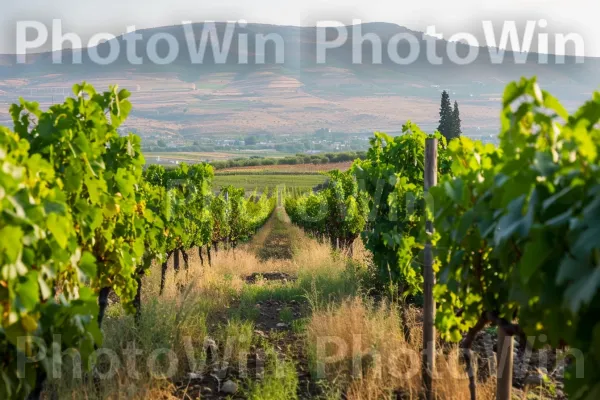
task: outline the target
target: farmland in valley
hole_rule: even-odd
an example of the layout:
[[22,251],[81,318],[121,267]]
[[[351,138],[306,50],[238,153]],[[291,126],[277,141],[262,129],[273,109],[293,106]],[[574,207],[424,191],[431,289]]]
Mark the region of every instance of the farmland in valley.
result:
[[315,164],[276,165],[270,165],[252,166],[227,168],[219,170],[216,174],[229,173],[314,173],[325,172],[338,169],[336,170],[344,171],[350,168],[353,162],[341,162],[337,163]]
[[213,189],[218,190],[223,186],[231,185],[242,188],[248,193],[257,190],[261,192],[268,187],[270,192],[277,187],[293,188],[303,191],[310,190],[314,187],[325,182],[326,176],[317,173],[303,174],[294,173],[284,174],[241,173],[227,173],[225,174],[216,174],[213,180]]

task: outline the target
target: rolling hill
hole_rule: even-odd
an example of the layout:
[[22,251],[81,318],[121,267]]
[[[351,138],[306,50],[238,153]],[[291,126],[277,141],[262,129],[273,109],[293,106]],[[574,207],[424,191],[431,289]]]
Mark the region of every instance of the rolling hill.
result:
[[[82,64],[73,64],[72,50],[64,50],[63,64],[53,64],[51,52],[29,55],[26,64],[17,64],[15,55],[0,55],[0,124],[8,121],[7,104],[22,96],[48,105],[69,95],[71,85],[85,79],[102,89],[115,83],[132,91],[134,110],[126,127],[143,135],[171,135],[193,137],[197,135],[267,131],[275,133],[308,133],[323,127],[342,132],[361,132],[377,130],[398,131],[405,120],[410,119],[430,130],[436,127],[440,90],[448,89],[452,99],[460,102],[464,131],[474,134],[496,132],[498,101],[506,83],[521,76],[537,75],[544,87],[560,98],[569,109],[589,96],[599,83],[600,60],[586,57],[584,64],[576,64],[573,57],[567,57],[564,64],[556,64],[555,56],[549,55],[548,65],[537,64],[537,54],[529,53],[527,63],[517,64],[508,50],[502,65],[490,62],[490,49],[483,47],[477,49],[479,55],[472,64],[460,66],[448,61],[446,40],[435,40],[436,53],[443,58],[442,66],[428,62],[423,35],[394,24],[371,23],[361,25],[362,34],[374,33],[381,38],[384,50],[381,64],[372,64],[372,47],[368,41],[362,47],[363,64],[353,64],[352,59],[353,42],[351,32],[344,46],[328,51],[326,64],[317,63],[316,28],[250,24],[245,27],[235,26],[226,64],[215,63],[212,49],[209,45],[202,64],[194,63],[188,51],[188,38],[196,45],[206,25],[192,24],[194,36],[191,40],[181,25],[137,31],[143,38],[135,43],[135,53],[143,59],[142,65],[131,64],[127,57],[125,37],[121,36],[92,50],[102,56],[108,55],[110,46],[120,46],[119,57],[110,65],[98,65],[90,60],[90,48],[82,51]],[[385,51],[391,38],[398,33],[407,33],[419,38],[420,54],[410,65],[397,65]],[[149,61],[147,49],[150,38],[159,33],[173,36],[180,50],[173,62],[167,65],[158,65]],[[262,52],[253,39],[259,35],[279,35],[284,43],[284,63],[277,62],[274,43],[268,43],[264,54],[265,64],[257,64]],[[169,51],[166,41],[161,39],[156,46],[158,56],[165,57]],[[397,47],[400,57],[408,54],[409,44],[403,40]],[[457,53],[462,56],[473,50],[464,44],[458,44]],[[219,22],[216,26],[221,43],[227,26]],[[249,38],[247,49],[239,46],[244,33]],[[334,29],[327,29],[328,40],[335,40],[337,33]],[[246,57],[247,64],[238,63]]]

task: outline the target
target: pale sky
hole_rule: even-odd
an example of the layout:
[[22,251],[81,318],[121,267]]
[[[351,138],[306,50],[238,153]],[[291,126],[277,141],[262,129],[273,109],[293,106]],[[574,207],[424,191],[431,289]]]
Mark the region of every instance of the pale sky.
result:
[[40,21],[50,27],[52,19],[61,18],[64,32],[75,32],[85,40],[95,33],[108,32],[118,35],[125,32],[128,26],[135,25],[137,29],[180,24],[184,21],[202,22],[207,20],[220,21],[234,21],[242,19],[250,22],[302,26],[314,26],[317,21],[338,21],[349,24],[354,19],[359,19],[363,22],[392,22],[414,30],[425,31],[427,26],[435,25],[438,33],[443,33],[445,39],[457,32],[469,32],[479,37],[483,20],[491,20],[500,26],[505,19],[521,21],[546,19],[548,24],[544,32],[565,34],[574,33],[581,35],[585,43],[585,56],[600,56],[600,25],[596,20],[599,9],[597,0],[443,0],[413,0],[409,1],[391,0],[221,0],[217,1],[187,0],[0,0],[0,53],[15,53],[16,22],[26,20]]

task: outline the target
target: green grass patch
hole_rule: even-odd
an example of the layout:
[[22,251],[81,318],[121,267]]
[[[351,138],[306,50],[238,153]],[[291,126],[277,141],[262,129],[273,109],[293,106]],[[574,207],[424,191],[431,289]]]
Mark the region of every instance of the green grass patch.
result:
[[287,324],[289,324],[293,322],[294,318],[293,310],[290,308],[286,306],[279,313],[279,320]]
[[288,281],[284,283],[280,282],[271,282],[260,285],[247,285],[242,291],[240,299],[242,304],[245,303],[255,303],[269,300],[274,300],[284,302],[288,302],[292,300],[300,301],[305,298],[305,291],[295,282]]
[[332,303],[338,303],[351,296],[363,293],[364,284],[368,278],[368,270],[349,262],[343,271],[324,269],[315,274],[301,273],[298,278],[297,284],[300,290],[304,293],[304,297],[308,302],[312,310],[321,309]]
[[249,400],[283,400],[281,399],[292,400],[298,398],[297,391],[299,382],[294,362],[287,358],[282,358],[272,346],[268,346],[265,351],[267,361],[265,367],[263,380],[255,381],[250,380],[248,383],[248,390],[246,395]]

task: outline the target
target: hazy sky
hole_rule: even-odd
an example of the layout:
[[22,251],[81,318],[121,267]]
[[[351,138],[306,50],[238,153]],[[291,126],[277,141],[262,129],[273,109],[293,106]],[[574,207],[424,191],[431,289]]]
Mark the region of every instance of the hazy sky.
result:
[[252,22],[286,25],[301,25],[314,26],[316,21],[331,20],[349,23],[354,19],[360,19],[364,22],[391,22],[416,30],[424,31],[428,25],[434,25],[446,38],[459,31],[470,32],[478,36],[483,20],[491,20],[500,26],[504,20],[537,20],[544,18],[548,23],[546,33],[577,33],[584,38],[586,56],[600,56],[600,25],[596,21],[596,0],[454,0],[413,0],[409,1],[389,0],[300,0],[222,0],[214,1],[192,0],[0,0],[0,53],[14,53],[16,21],[34,20],[46,23],[49,27],[51,19],[60,18],[63,22],[64,31],[78,33],[85,41],[92,34],[103,32],[118,34],[125,32],[127,26],[135,25],[137,29],[178,24],[185,20],[200,22],[207,20],[221,21],[242,19]]

